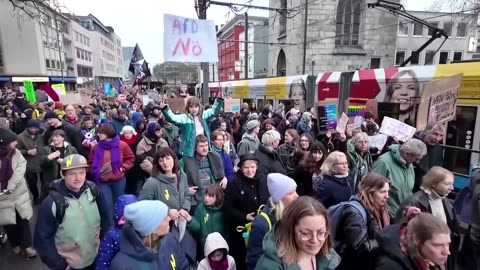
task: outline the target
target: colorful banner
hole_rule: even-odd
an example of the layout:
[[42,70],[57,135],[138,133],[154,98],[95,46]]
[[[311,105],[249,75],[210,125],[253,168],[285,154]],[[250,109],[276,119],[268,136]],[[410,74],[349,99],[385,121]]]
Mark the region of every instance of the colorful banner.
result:
[[348,103],[347,112],[347,116],[350,117],[362,116],[363,117],[366,111],[367,106],[367,102],[366,100],[350,99],[349,99]]
[[25,89],[25,94],[27,101],[32,102],[36,102],[35,90],[32,81],[23,81],[24,91]]
[[215,22],[212,20],[201,20],[189,18],[168,14],[164,14],[164,44],[163,56],[165,61],[186,62],[218,62],[218,58],[217,39],[215,27]]
[[330,130],[335,130],[337,126],[337,121],[338,117],[337,114],[338,100],[336,99],[330,99],[328,100],[322,101],[317,103],[317,115],[318,127],[320,132],[326,132]]

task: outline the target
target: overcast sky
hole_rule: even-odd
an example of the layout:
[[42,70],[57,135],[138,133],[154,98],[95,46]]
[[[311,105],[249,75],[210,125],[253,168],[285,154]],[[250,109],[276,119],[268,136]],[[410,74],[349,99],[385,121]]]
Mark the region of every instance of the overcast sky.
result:
[[[187,17],[195,18],[197,17],[194,7],[195,0],[139,0],[129,1],[107,0],[61,0],[71,13],[78,15],[86,15],[90,13],[99,19],[104,25],[114,27],[116,34],[122,39],[122,46],[134,46],[137,42],[141,48],[145,58],[150,63],[155,64],[163,62],[163,14],[167,13]],[[227,7],[211,6],[208,11],[207,18],[215,20],[216,24],[220,24],[225,23],[229,13],[231,19],[234,16]],[[435,0],[404,0],[403,2],[408,10],[427,10]],[[249,10],[249,15],[268,16],[268,11]],[[253,0],[251,5],[268,6],[269,0]],[[218,0],[225,2],[245,3],[248,0]]]

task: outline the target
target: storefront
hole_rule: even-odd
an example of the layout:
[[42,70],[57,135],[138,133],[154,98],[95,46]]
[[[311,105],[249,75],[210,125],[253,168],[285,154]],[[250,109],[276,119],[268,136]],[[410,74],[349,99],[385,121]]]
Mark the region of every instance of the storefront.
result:
[[77,79],[76,77],[50,77],[50,83],[53,84],[60,83],[64,83],[66,87],[66,90],[70,92],[71,91],[76,91]]

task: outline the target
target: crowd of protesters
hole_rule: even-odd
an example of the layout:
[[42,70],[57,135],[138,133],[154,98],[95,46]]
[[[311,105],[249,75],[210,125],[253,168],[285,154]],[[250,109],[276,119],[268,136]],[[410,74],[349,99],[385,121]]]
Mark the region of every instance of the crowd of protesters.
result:
[[[283,269],[321,270],[328,269],[428,270],[437,269],[480,269],[480,169],[474,168],[471,181],[452,205],[447,196],[453,191],[453,174],[442,167],[443,157],[441,146],[445,132],[443,125],[433,123],[404,143],[390,137],[382,149],[371,147],[369,137],[379,134],[375,116],[368,111],[361,127],[341,133],[333,131],[319,132],[314,110],[299,111],[294,108],[286,112],[283,104],[274,110],[269,104],[258,113],[255,106],[245,103],[238,113],[223,112],[223,97],[217,98],[212,105],[203,105],[197,97],[188,97],[183,113],[173,112],[164,98],[143,105],[140,92],[125,93],[128,99],[124,102],[96,95],[92,104],[63,104],[59,102],[27,102],[23,93],[11,92],[0,100],[3,107],[0,134],[0,225],[4,226],[14,253],[31,259],[38,256],[47,267],[54,270],[75,269],[200,269],[204,270]],[[33,235],[29,228],[34,205],[38,205],[38,217]],[[461,233],[460,222],[470,225],[466,233]]]

